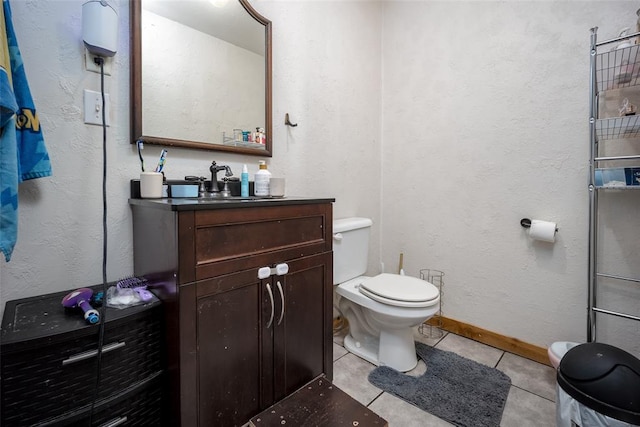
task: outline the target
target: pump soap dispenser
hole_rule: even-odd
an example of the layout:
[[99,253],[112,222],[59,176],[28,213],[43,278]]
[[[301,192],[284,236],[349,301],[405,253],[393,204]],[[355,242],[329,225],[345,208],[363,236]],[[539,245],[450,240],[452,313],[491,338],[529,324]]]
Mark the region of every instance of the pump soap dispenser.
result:
[[259,170],[255,173],[254,182],[254,191],[256,196],[269,196],[270,192],[270,183],[271,173],[267,169],[266,161],[262,160],[259,163]]

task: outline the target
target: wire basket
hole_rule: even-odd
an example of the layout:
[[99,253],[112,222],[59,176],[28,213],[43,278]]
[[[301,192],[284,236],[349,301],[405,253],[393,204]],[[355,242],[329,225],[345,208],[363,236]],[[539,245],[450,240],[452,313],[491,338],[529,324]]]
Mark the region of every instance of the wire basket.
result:
[[422,269],[419,271],[420,275],[420,279],[424,280],[434,285],[438,290],[440,297],[438,305],[438,310],[430,320],[429,324],[422,323],[419,327],[419,333],[426,337],[435,339],[443,337],[444,333],[442,329],[442,320],[443,292],[444,280],[443,280],[445,273],[439,270],[431,269]]

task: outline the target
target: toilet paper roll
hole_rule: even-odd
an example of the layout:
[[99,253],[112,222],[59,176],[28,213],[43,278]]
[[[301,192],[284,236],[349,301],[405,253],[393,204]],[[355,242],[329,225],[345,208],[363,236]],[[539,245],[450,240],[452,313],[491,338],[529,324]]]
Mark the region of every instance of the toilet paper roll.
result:
[[545,221],[533,219],[529,230],[529,236],[534,240],[536,240],[553,243],[555,240],[556,229],[557,229],[556,223],[552,222]]

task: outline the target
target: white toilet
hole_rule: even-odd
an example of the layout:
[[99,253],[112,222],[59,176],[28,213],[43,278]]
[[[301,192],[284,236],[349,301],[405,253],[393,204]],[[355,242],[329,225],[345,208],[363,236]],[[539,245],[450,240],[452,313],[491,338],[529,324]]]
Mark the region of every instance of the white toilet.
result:
[[368,252],[369,234],[372,221],[367,218],[346,218],[333,221],[334,284],[338,285],[335,292],[340,295],[339,308],[349,324],[349,332],[344,341],[345,348],[352,353],[376,365],[385,365],[402,372],[409,371],[417,365],[417,359],[412,329],[438,312],[440,298],[438,288],[427,282],[413,277],[382,273],[373,277],[361,276],[366,272]]

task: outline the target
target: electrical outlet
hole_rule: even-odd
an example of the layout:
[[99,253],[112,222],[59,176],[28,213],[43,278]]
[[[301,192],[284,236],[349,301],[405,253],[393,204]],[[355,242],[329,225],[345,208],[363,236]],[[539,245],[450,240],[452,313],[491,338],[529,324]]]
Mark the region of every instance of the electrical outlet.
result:
[[[85,47],[85,67],[87,71],[99,73],[101,72],[99,65],[94,62],[94,58],[98,55],[91,54]],[[113,59],[113,57],[103,57],[103,66],[105,75],[111,75],[111,71]]]
[[[84,92],[84,124],[102,125],[102,96],[100,92],[93,91],[85,89]],[[110,101],[109,94],[105,94],[105,112],[106,126],[110,126],[110,107],[109,109]]]

